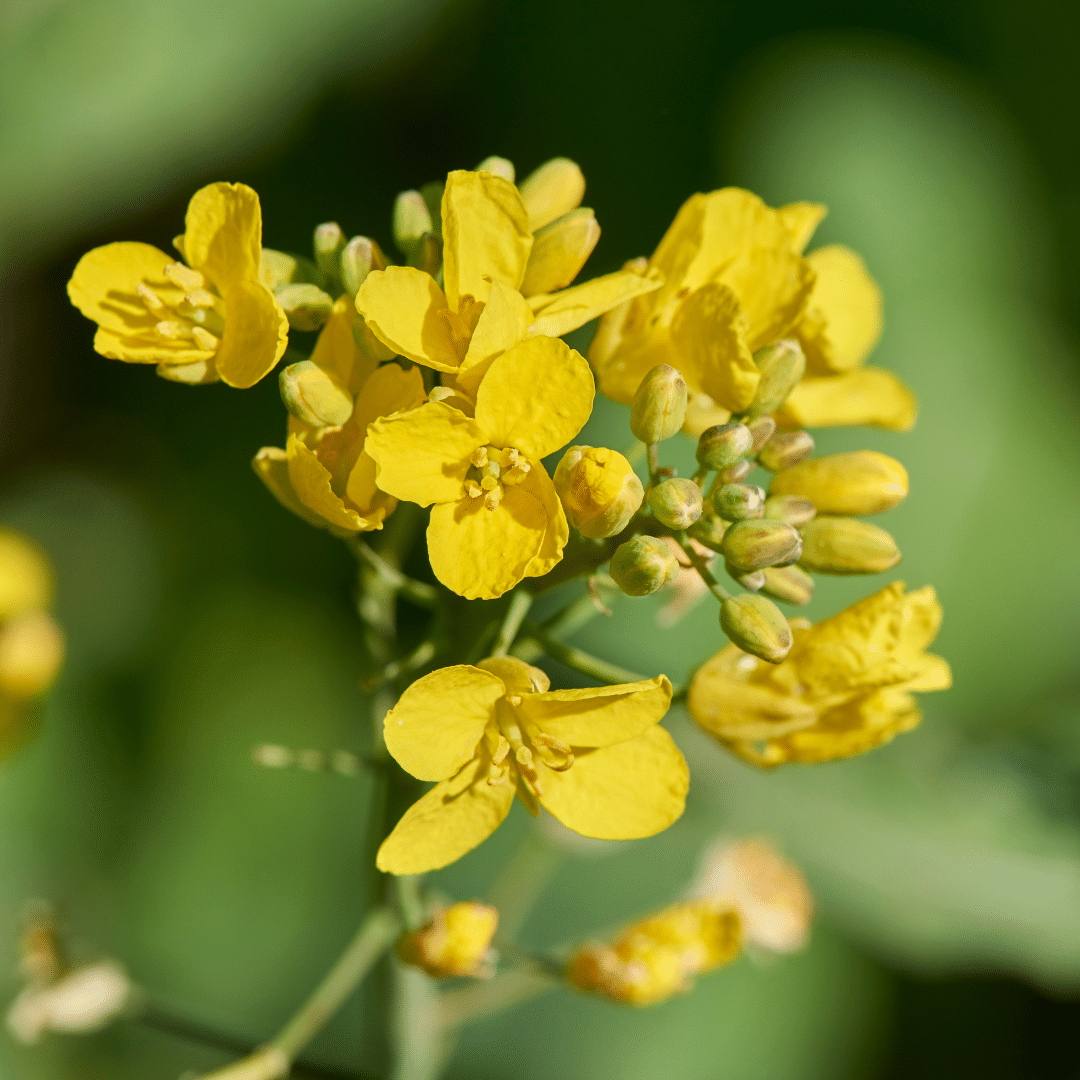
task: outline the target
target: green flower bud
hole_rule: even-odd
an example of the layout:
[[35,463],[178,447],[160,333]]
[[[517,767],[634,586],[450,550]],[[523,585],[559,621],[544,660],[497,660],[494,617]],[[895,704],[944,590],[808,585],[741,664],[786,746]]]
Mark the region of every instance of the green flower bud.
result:
[[903,466],[892,457],[873,451],[859,451],[854,453],[838,454],[810,460],[778,473],[771,484],[770,493],[776,495],[799,495],[811,500],[821,513],[854,516],[878,513],[898,505],[908,494],[908,476]]
[[685,418],[687,403],[687,389],[682,374],[676,369],[664,363],[649,371],[640,384],[632,400],[630,426],[634,436],[647,445],[665,440],[676,434],[681,428]]
[[288,366],[281,371],[279,377],[279,388],[282,400],[290,414],[303,422],[317,427],[340,426],[348,420],[352,413],[354,403],[351,396],[332,374],[309,360],[305,360]]
[[516,171],[512,162],[503,157],[493,155],[486,158],[477,165],[475,171],[485,171],[500,177],[513,184],[516,177]]
[[351,239],[342,251],[340,257],[341,276],[345,290],[354,297],[372,270],[384,270],[388,264],[384,254],[378,244],[369,238],[357,235]]
[[536,231],[520,291],[527,297],[564,288],[572,282],[589,257],[600,237],[600,229],[592,209],[578,208]]
[[703,508],[703,499],[702,492],[692,480],[686,479],[674,478],[665,480],[652,489],[649,495],[649,503],[656,518],[663,524],[672,529],[681,530],[686,529],[701,517]]
[[783,339],[759,350],[754,355],[754,360],[761,374],[754,400],[747,413],[748,417],[754,418],[772,413],[782,405],[804,374],[806,365],[805,357],[798,342],[793,339]]
[[810,500],[799,496],[789,495],[783,496],[771,496],[765,501],[763,516],[768,519],[782,521],[800,530],[816,516],[816,508]]
[[643,485],[624,456],[610,449],[584,446],[572,446],[566,451],[555,472],[553,480],[570,524],[586,537],[598,539],[614,536],[623,530],[640,507],[644,497]]
[[339,256],[346,243],[344,234],[337,222],[329,222],[318,225],[314,230],[313,245],[316,263],[320,271],[332,281],[337,280],[339,272]]
[[729,563],[725,563],[725,570],[735,581],[750,592],[759,592],[765,584],[765,575],[763,570],[744,572],[733,566]]
[[325,324],[333,309],[333,298],[313,284],[299,283],[284,286],[277,291],[276,298],[288,317],[290,329],[302,331],[311,331],[319,329]]
[[719,552],[724,533],[729,524],[713,512],[703,514],[701,519],[692,525],[688,531],[691,536],[700,543],[714,551]]
[[758,463],[766,469],[774,473],[793,467],[808,458],[813,452],[815,446],[813,437],[808,432],[800,430],[792,432],[775,434],[758,454]]
[[441,238],[442,230],[441,204],[445,189],[445,182],[441,180],[427,182],[420,188],[420,192],[428,211],[432,224],[431,230],[434,235]]
[[777,426],[775,420],[770,416],[762,416],[750,421],[747,425],[753,438],[751,452],[755,454],[759,452],[774,434]]
[[735,521],[747,518],[758,518],[762,516],[766,493],[760,487],[734,483],[723,485],[716,493],[713,500],[716,512],[727,521]]
[[752,470],[753,466],[750,461],[744,459],[732,465],[718,473],[718,480],[721,485],[728,484],[737,484],[742,483]]
[[770,567],[763,570],[764,583],[761,591],[778,600],[795,605],[807,604],[812,598],[814,590],[814,579],[796,565],[783,567]]
[[433,276],[438,275],[442,262],[442,240],[432,233],[425,233],[412,248],[407,259],[409,265]]
[[696,454],[699,465],[710,470],[723,470],[735,464],[749,453],[753,443],[753,438],[749,429],[743,423],[728,423],[707,428],[699,438]]
[[743,519],[732,524],[725,533],[720,550],[727,560],[738,572],[746,572],[795,560],[801,550],[800,534],[792,527],[784,523],[762,519]]
[[681,568],[671,548],[657,537],[639,536],[617,547],[609,566],[609,574],[623,592],[632,596],[649,595],[674,580]]
[[720,621],[722,630],[737,647],[771,663],[778,664],[786,657],[792,646],[793,639],[789,625],[780,610],[766,598],[752,592],[725,599],[721,604]]
[[392,232],[395,243],[402,253],[409,256],[418,243],[425,235],[433,233],[433,222],[425,200],[419,191],[409,190],[398,194],[394,203],[392,215]]
[[902,556],[894,540],[888,532],[870,523],[846,517],[819,516],[805,526],[802,531],[804,548],[800,563],[805,569],[819,573],[838,575],[864,574],[882,572],[897,564]]

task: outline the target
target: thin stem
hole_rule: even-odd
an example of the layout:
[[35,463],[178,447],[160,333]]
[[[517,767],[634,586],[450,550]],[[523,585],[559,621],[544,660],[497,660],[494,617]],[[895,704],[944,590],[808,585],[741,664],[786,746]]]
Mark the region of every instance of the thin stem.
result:
[[700,555],[690,542],[686,532],[680,532],[675,535],[675,538],[697,572],[710,591],[721,601],[731,598],[719,583]]
[[387,686],[403,675],[408,674],[425,666],[436,656],[438,649],[437,643],[429,639],[424,641],[405,656],[387,663],[380,673],[361,680],[361,688],[369,692]]
[[487,1017],[551,991],[560,985],[560,980],[540,968],[531,966],[509,970],[486,982],[478,983],[457,990],[445,991],[439,997],[439,1019],[443,1030],[451,1030]]
[[643,681],[644,677],[638,674],[601,659],[572,646],[557,641],[539,627],[526,623],[525,630],[526,635],[537,643],[548,656],[601,683],[612,685],[630,682]]
[[376,552],[364,541],[358,537],[348,539],[348,544],[355,556],[367,563],[385,584],[406,599],[418,606],[429,610],[433,609],[439,604],[439,592],[435,587],[407,576]]
[[650,485],[655,484],[657,480],[659,471],[658,444],[652,443],[647,445],[647,457]]
[[397,876],[393,880],[393,887],[400,916],[405,929],[409,931],[416,929],[424,923],[424,907],[419,888],[422,878],[418,876],[407,876]]
[[498,634],[492,656],[506,656],[510,649],[533,602],[533,596],[524,590],[520,589],[512,593],[508,607]]
[[702,467],[693,475],[693,481],[699,488],[703,488],[704,481],[710,470],[706,467]]
[[591,592],[571,602],[559,611],[543,621],[540,626],[546,633],[554,637],[560,637],[574,633],[601,613]]

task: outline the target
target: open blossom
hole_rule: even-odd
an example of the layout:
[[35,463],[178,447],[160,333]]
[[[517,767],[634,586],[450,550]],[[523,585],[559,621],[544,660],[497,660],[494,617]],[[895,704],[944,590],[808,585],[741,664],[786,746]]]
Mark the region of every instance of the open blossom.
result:
[[377,465],[375,483],[392,496],[433,507],[427,532],[429,558],[436,577],[451,590],[468,598],[494,598],[506,593],[524,578],[544,575],[560,561],[569,533],[566,516],[541,460],[573,439],[590,415],[594,394],[592,375],[584,359],[560,340],[536,336],[513,346],[493,361],[478,389],[473,417],[444,402],[431,402],[372,423],[365,448]]
[[942,612],[933,589],[928,586],[906,595],[899,581],[813,627],[800,620],[791,624],[794,643],[784,662],[769,665],[729,644],[696,672],[688,694],[688,708],[695,721],[741,758],[761,766],[833,760],[865,752],[916,726],[922,717],[913,693],[945,689],[951,685],[950,667],[943,659],[925,651],[937,634]]
[[185,233],[174,241],[184,260],[179,262],[150,244],[123,241],[94,249],[80,260],[67,287],[71,302],[98,325],[93,347],[104,356],[136,363],[154,363],[162,377],[194,384],[219,380],[235,387],[250,387],[266,375],[283,355],[287,344],[288,319],[270,290],[259,280],[262,222],[258,195],[244,184],[214,183],[198,191],[189,202]]
[[687,765],[670,736],[658,723],[669,707],[672,687],[664,675],[642,682],[585,689],[550,691],[548,678],[541,670],[510,658],[491,658],[476,666],[461,665],[440,669],[411,684],[384,720],[386,748],[408,773],[437,785],[408,810],[379,850],[377,864],[383,871],[398,874],[423,873],[450,864],[487,838],[507,815],[516,795],[533,814],[541,805],[574,832],[597,839],[629,839],[654,835],[681,815],[688,785]]

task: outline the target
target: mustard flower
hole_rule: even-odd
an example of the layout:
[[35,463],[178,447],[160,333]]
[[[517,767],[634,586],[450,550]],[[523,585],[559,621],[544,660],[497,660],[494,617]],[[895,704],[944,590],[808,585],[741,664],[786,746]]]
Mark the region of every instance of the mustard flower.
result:
[[440,910],[420,928],[403,936],[397,946],[398,956],[405,962],[421,968],[434,978],[459,976],[486,977],[494,972],[491,945],[499,920],[498,909],[476,902],[461,902]]

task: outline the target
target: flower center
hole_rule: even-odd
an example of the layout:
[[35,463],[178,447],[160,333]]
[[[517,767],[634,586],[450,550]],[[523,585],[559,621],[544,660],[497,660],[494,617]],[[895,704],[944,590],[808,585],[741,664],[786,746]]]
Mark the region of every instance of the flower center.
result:
[[525,480],[531,468],[530,463],[514,447],[502,449],[491,446],[481,446],[474,451],[470,458],[471,466],[464,482],[464,495],[471,499],[483,498],[486,508],[493,511],[497,508],[503,497],[506,488],[520,483]]
[[496,714],[499,733],[498,745],[489,768],[488,783],[495,786],[507,780],[511,766],[510,757],[512,751],[512,766],[537,797],[543,795],[535,762],[537,758],[554,771],[562,772],[571,768],[574,762],[573,751],[565,742],[538,730],[523,732],[513,708],[522,702],[521,696],[511,695],[498,703]]
[[459,362],[463,360],[468,350],[472,335],[485,305],[477,300],[470,294],[464,294],[459,298],[457,311],[452,311],[448,308],[442,309],[439,314],[446,324],[449,333],[451,344],[458,358]]
[[198,348],[209,351],[217,350],[224,327],[224,302],[208,287],[203,275],[181,263],[173,262],[164,267],[163,274],[167,280],[185,290],[185,297],[177,304],[169,305],[145,283],[137,284],[136,290],[148,312],[158,320],[154,329],[159,336],[171,340],[192,340]]

